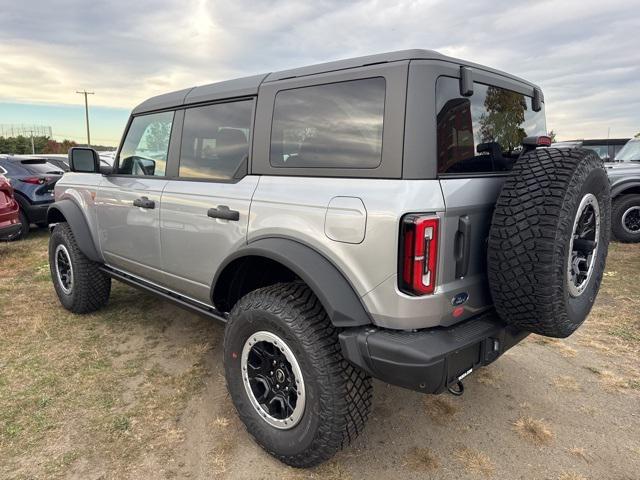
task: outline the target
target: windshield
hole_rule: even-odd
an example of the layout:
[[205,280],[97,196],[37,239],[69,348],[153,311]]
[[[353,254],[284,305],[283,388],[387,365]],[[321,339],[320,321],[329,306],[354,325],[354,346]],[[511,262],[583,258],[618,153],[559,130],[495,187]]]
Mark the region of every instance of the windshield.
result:
[[632,139],[626,143],[624,147],[619,151],[615,158],[616,161],[620,161],[624,162],[629,161],[640,161],[640,139]]

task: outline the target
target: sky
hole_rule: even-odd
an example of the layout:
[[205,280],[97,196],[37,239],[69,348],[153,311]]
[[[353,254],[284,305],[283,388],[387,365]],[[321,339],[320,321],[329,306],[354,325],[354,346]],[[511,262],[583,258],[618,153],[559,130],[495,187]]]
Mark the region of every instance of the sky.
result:
[[557,132],[558,139],[628,137],[640,132],[640,7],[638,0],[588,0],[522,1],[516,0],[440,1],[248,0],[92,0],[0,0],[0,124],[51,125],[54,138],[85,141],[83,97],[74,92],[85,89],[96,93],[89,96],[92,144],[117,145],[131,109],[146,98],[165,92],[238,77],[355,56],[411,48],[425,48],[503,70],[541,85],[545,95],[548,129]]

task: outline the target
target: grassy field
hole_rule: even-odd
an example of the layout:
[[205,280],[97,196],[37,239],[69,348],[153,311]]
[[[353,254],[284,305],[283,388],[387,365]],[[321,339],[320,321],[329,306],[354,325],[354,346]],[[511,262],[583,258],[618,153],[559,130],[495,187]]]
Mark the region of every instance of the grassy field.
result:
[[638,479],[640,452],[640,245],[612,244],[603,286],[595,307],[585,326],[565,342],[532,336],[495,363],[470,376],[464,397],[425,396],[376,382],[373,418],[361,438],[329,463],[309,471],[294,470],[277,463],[252,442],[237,419],[224,387],[221,348],[223,327],[114,281],[110,305],[98,313],[77,317],[61,309],[51,285],[47,256],[47,232],[39,231],[23,242],[0,244],[0,479],[242,478],[431,478]]

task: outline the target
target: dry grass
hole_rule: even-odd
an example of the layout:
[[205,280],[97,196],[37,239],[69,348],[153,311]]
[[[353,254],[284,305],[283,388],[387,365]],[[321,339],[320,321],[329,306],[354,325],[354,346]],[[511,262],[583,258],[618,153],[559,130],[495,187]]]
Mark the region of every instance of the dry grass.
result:
[[455,458],[460,462],[469,473],[480,474],[486,477],[489,477],[493,475],[495,468],[489,457],[485,454],[479,451],[468,448],[462,448],[455,451],[454,454]]
[[575,378],[570,376],[559,376],[553,379],[553,385],[557,388],[564,390],[571,391],[580,391],[581,387]]
[[219,417],[219,416],[215,418],[213,422],[213,426],[219,428],[224,429],[228,427],[230,423],[231,422],[229,418],[223,417]]
[[572,471],[568,472],[562,472],[558,478],[558,480],[588,480],[584,476],[578,473]]
[[407,455],[407,464],[412,470],[421,472],[422,471],[431,471],[437,469],[439,466],[439,462],[437,458],[431,450],[427,448],[423,448],[413,447]]
[[501,373],[490,367],[484,367],[477,371],[474,377],[478,383],[491,386],[497,387],[499,381],[502,377]]
[[[192,322],[193,330],[205,338],[218,335],[215,326],[128,287],[114,282],[110,304],[98,313],[76,316],[61,308],[52,289],[48,271],[47,234],[41,230],[25,241],[0,245],[0,366],[0,449],[3,459],[0,463],[0,478],[45,478],[50,479],[95,476],[95,472],[82,470],[108,466],[110,479],[135,476],[138,472],[172,464],[177,446],[185,439],[178,420],[189,399],[202,388],[203,380],[208,374],[204,364],[205,348],[189,349],[189,362],[168,361],[169,354],[155,350],[157,342],[154,338],[167,338],[167,328],[179,313],[181,322]],[[138,343],[130,344],[131,339],[140,339]],[[176,351],[184,346],[175,344]]]
[[528,417],[520,417],[514,424],[515,430],[524,438],[539,446],[550,444],[553,439],[553,434],[549,427],[540,418],[539,420]]
[[574,447],[569,448],[568,447],[567,452],[573,456],[579,458],[583,460],[587,463],[588,463],[592,462],[587,454],[586,449],[582,447],[578,447],[574,446]]
[[605,354],[619,356],[622,352],[636,356],[640,353],[640,282],[630,280],[638,277],[640,270],[640,244],[624,244],[611,243],[609,251],[608,265],[615,265],[615,270],[607,271],[597,299],[589,318],[584,327],[580,329],[577,336],[580,344],[593,348]]
[[435,422],[441,424],[446,423],[451,420],[458,410],[458,408],[449,400],[445,397],[441,396],[431,396],[424,396],[424,406],[426,414]]

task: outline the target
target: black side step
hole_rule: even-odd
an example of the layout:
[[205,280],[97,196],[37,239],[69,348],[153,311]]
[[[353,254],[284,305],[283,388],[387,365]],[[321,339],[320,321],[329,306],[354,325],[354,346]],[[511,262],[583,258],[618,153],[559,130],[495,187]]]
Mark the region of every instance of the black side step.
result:
[[118,270],[103,265],[100,269],[112,277],[122,282],[151,293],[195,313],[226,323],[227,317],[225,313],[220,312],[213,307],[207,307],[173,291],[160,287]]

